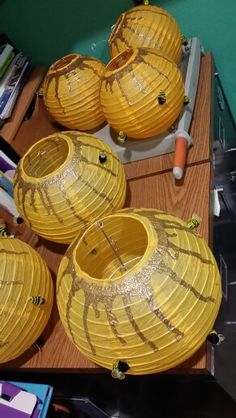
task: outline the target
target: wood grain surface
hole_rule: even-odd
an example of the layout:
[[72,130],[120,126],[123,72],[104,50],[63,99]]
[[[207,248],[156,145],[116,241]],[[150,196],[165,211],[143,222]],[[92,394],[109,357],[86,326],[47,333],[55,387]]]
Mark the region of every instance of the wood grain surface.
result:
[[0,129],[0,134],[8,143],[12,143],[13,139],[16,137],[17,133],[21,126],[25,115],[34,97],[44,78],[47,70],[43,67],[39,66],[33,69],[28,79],[25,84],[22,92],[15,105],[11,118],[8,119]]

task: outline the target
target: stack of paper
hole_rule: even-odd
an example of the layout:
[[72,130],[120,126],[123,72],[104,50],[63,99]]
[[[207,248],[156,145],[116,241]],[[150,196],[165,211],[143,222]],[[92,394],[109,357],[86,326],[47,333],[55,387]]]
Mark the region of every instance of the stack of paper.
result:
[[9,43],[4,43],[2,46],[0,43],[0,127],[4,122],[5,120],[11,116],[13,109],[22,88],[29,74],[29,70],[30,68],[28,60],[26,56],[24,56],[22,52],[17,52],[13,46]]

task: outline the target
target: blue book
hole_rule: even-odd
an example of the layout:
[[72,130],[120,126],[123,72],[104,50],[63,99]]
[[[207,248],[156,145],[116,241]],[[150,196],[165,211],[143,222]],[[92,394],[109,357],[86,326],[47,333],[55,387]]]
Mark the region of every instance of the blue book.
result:
[[0,187],[3,189],[13,198],[13,181],[8,177],[0,170]]

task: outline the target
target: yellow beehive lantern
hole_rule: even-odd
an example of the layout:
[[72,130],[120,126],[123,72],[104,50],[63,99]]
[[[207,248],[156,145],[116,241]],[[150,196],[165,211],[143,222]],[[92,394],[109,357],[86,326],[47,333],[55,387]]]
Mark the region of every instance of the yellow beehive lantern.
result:
[[0,364],[14,359],[21,355],[26,350],[38,339],[47,323],[51,312],[53,301],[53,285],[49,271],[45,263],[36,251],[32,249],[29,245],[15,238],[0,238],[0,320],[1,324],[0,343]]
[[100,106],[99,95],[101,80],[101,76],[104,70],[105,66],[97,59],[89,56],[85,56],[77,54],[71,54],[62,58],[51,65],[45,78],[44,85],[44,100],[48,110],[57,122],[69,129],[76,129],[84,131],[91,130],[99,127],[105,120]]
[[110,54],[113,57],[126,49],[142,47],[154,48],[158,53],[163,53],[178,64],[182,55],[182,36],[179,28],[175,20],[168,12],[161,8],[154,6],[149,6],[141,5],[130,9],[121,15],[114,26],[109,39]]
[[117,132],[123,131],[128,137],[137,138],[148,138],[159,134],[170,128],[179,115],[182,109],[184,101],[184,85],[181,72],[177,66],[173,61],[151,49],[145,48],[140,48],[135,50],[129,49],[121,53],[110,61],[106,67],[102,80],[100,98],[103,111],[107,121]]
[[220,277],[215,260],[205,241],[184,222],[178,218],[154,209],[125,209],[98,220],[86,230],[80,238],[76,238],[67,251],[60,264],[57,279],[57,303],[62,322],[68,336],[83,354],[96,363],[108,369],[113,369],[118,362],[122,362],[130,374],[146,374],[158,372],[174,367],[193,355],[203,343],[211,330],[217,315],[221,300],[221,290]]
[[67,131],[53,134],[37,142],[27,151],[18,164],[14,180],[14,198],[19,211],[26,223],[39,235],[49,240],[62,243],[70,243],[77,234],[89,223],[98,217],[112,212],[123,207],[126,194],[126,180],[123,166],[117,156],[106,143],[89,134],[76,131]]

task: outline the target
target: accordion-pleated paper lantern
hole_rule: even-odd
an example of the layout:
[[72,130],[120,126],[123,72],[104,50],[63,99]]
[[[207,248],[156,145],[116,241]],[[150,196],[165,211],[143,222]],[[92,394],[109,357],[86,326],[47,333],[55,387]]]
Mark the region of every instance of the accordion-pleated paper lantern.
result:
[[151,137],[159,134],[170,128],[179,115],[182,109],[184,101],[184,85],[181,72],[175,63],[167,57],[160,55],[152,49],[142,48],[134,50],[130,49],[121,53],[110,61],[104,72],[101,87],[101,105],[106,119],[111,126],[118,132],[122,131],[129,137],[140,139]]
[[129,48],[146,47],[156,49],[158,53],[163,53],[177,63],[180,61],[182,54],[182,36],[179,28],[174,18],[166,11],[161,8],[154,6],[139,5],[121,14],[112,30],[109,40],[110,53],[112,57]]
[[61,319],[68,336],[83,354],[96,363],[111,370],[118,360],[128,364],[130,374],[146,374],[158,372],[174,367],[193,355],[203,343],[211,330],[217,315],[221,299],[221,290],[220,277],[214,257],[205,241],[178,218],[153,209],[125,209],[99,220],[89,227],[79,239],[75,239],[63,257],[59,268],[57,280],[57,302]]
[[84,131],[91,130],[99,127],[105,120],[100,106],[99,95],[101,80],[101,76],[104,70],[105,66],[97,59],[89,56],[85,56],[77,54],[71,54],[62,58],[51,65],[45,78],[44,85],[44,99],[47,109],[57,122],[69,129],[76,129]]
[[14,180],[14,197],[18,210],[25,221],[37,234],[49,240],[62,243],[70,243],[77,234],[89,223],[98,217],[112,212],[123,207],[126,193],[126,182],[124,169],[119,159],[107,144],[92,135],[76,131],[66,131],[57,133],[42,139],[33,145],[21,159],[18,164]]
[[53,285],[49,271],[45,263],[36,251],[27,244],[15,238],[0,238],[0,321],[1,325],[0,340],[0,363],[4,363],[18,357],[34,343],[41,334],[47,323],[51,312],[53,301]]

